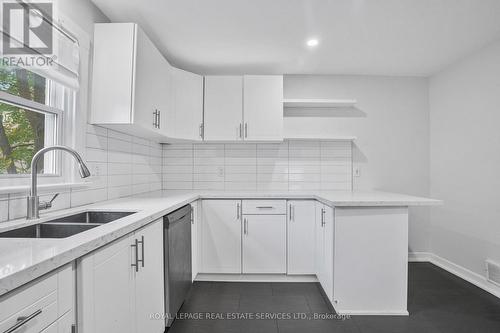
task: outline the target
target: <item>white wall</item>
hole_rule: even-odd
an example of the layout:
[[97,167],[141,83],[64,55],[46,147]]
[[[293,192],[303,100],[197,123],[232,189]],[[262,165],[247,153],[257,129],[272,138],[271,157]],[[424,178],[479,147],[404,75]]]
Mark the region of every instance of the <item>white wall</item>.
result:
[[431,187],[431,196],[444,200],[445,206],[431,209],[431,244],[432,252],[472,271],[484,276],[484,260],[490,258],[500,262],[500,173],[500,40],[448,68],[430,79],[430,93]]
[[[286,75],[284,81],[284,98],[323,98],[354,99],[358,101],[357,110],[346,110],[322,112],[315,117],[285,117],[285,133],[293,136],[301,134],[324,135],[357,136],[353,152],[353,166],[361,166],[361,177],[354,177],[354,189],[375,189],[424,196],[429,196],[429,123],[428,83],[426,78],[363,76],[318,76]],[[429,224],[428,209],[424,208],[410,209],[410,251],[427,251],[429,247]]]

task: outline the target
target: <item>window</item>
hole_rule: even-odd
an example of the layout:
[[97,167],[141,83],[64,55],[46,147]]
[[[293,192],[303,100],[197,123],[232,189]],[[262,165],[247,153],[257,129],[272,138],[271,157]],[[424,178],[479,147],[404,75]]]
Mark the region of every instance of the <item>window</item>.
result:
[[[72,89],[65,87],[61,84],[23,68],[0,68],[0,177],[21,177],[31,172],[30,167],[31,160],[34,154],[43,147],[64,143],[62,139],[62,130],[64,126],[65,113],[70,113],[75,93]],[[61,167],[57,160],[57,154],[46,154],[39,167],[40,173],[47,175],[57,175],[61,173]]]
[[[84,126],[78,126],[86,123],[87,92],[88,80],[87,76],[90,42],[89,36],[60,11],[51,11],[55,16],[50,16],[50,11],[44,12],[37,3],[18,2],[21,7],[7,13],[8,15],[22,11],[43,17],[44,31],[52,33],[51,49],[42,49],[25,42],[32,35],[25,36],[26,24],[30,20],[19,20],[18,16],[14,15],[9,26],[0,26],[4,43],[7,38],[16,49],[11,53],[0,47],[0,191],[18,191],[29,186],[29,176],[31,172],[31,161],[35,153],[44,147],[56,145],[67,145],[82,152],[84,145],[82,138],[85,132]],[[72,160],[59,152],[49,152],[43,156],[37,169],[40,174],[39,185],[58,184],[68,184],[73,182],[77,173]],[[82,80],[84,89],[79,89]],[[84,75],[80,76],[81,67]],[[80,42],[84,43],[82,48]]]

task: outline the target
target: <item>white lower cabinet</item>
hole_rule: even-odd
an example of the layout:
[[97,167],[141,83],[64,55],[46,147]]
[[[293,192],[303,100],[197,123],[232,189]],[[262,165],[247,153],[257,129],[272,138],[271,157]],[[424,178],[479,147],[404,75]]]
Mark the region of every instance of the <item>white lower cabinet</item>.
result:
[[163,225],[161,219],[96,251],[79,259],[78,266],[78,333],[137,332],[163,332],[165,328],[164,321],[150,319],[151,314],[164,314],[163,251]]
[[408,207],[341,207],[335,209],[335,241],[334,298],[332,303],[339,314],[365,314],[370,315],[382,314],[407,315],[408,239]]
[[242,273],[260,273],[264,274],[269,273],[286,273],[286,215],[244,215],[243,220],[242,254],[243,258],[242,265]]
[[241,273],[241,200],[203,200],[201,212],[201,229],[200,250],[201,262],[200,273]]
[[192,212],[191,210],[191,243],[192,265],[192,280],[194,281],[199,271],[199,248],[198,244],[199,232],[198,233],[200,222],[199,224],[200,200],[191,203]]
[[0,297],[0,332],[11,332],[36,333],[41,332],[70,333],[75,322],[75,274],[74,265],[71,263],[60,268],[3,296]]
[[334,283],[333,277],[334,265],[334,231],[335,227],[334,214],[334,209],[316,201],[316,256],[316,274],[319,282],[329,300],[333,303],[334,297],[334,291],[333,287]]
[[288,214],[287,221],[288,226],[287,230],[288,234],[287,251],[287,274],[315,274],[315,246],[316,242],[315,227],[315,201],[311,200],[294,200],[287,203],[288,209]]

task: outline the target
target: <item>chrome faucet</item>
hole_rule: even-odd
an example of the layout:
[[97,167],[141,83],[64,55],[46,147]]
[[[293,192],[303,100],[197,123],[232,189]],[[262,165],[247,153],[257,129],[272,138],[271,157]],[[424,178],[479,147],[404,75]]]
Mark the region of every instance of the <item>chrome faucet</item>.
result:
[[40,150],[33,156],[31,163],[31,184],[30,193],[27,199],[27,219],[35,219],[39,218],[39,211],[50,208],[52,207],[52,203],[58,195],[57,193],[50,201],[40,202],[37,192],[38,160],[47,152],[57,150],[65,151],[69,153],[77,160],[80,176],[83,178],[89,177],[91,174],[80,155],[73,149],[66,146],[50,146],[52,147],[47,147]]

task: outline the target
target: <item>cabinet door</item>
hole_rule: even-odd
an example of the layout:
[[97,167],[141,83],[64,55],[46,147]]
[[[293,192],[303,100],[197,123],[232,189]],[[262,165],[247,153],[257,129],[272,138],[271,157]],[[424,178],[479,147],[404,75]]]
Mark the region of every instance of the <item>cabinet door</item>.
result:
[[323,261],[324,273],[324,285],[323,287],[330,301],[333,303],[333,287],[334,251],[334,209],[328,206],[324,206],[324,245],[323,243],[324,251]]
[[155,113],[162,110],[161,97],[164,93],[162,90],[164,86],[163,81],[165,79],[161,74],[159,68],[165,65],[165,61],[162,55],[156,48],[152,42],[140,28],[136,25],[136,48],[135,71],[135,79],[134,84],[135,92],[134,99],[133,118],[134,124],[155,132],[160,133],[161,126],[158,126],[157,119]]
[[107,24],[95,24],[94,31],[93,63],[92,78],[92,93],[90,113],[90,122],[94,124],[128,124],[132,123],[133,71],[134,66],[135,48],[135,25],[131,23],[121,23]]
[[315,236],[316,240],[315,253],[315,271],[318,279],[320,283],[322,282],[324,273],[322,263],[323,265],[324,250],[323,213],[324,205],[318,202],[315,202],[315,207],[316,211],[315,216],[316,223],[315,224]]
[[202,200],[202,205],[201,248],[199,252],[201,256],[201,273],[241,273],[241,200]]
[[243,273],[286,273],[286,215],[244,215],[243,230],[243,245],[242,243],[243,259],[242,265],[243,269]]
[[133,244],[132,236],[128,236],[92,253],[82,258],[77,269],[79,280],[77,284],[78,292],[78,333],[99,333],[120,332],[135,333],[135,287],[134,272],[130,264],[135,261],[134,252],[131,246]]
[[173,84],[173,69],[170,65],[167,60],[163,59],[162,66],[157,69],[157,75],[161,78],[160,85],[159,105],[158,107],[159,115],[160,133],[167,138],[171,138],[175,137],[175,114],[173,98],[174,91]]
[[244,76],[244,134],[245,140],[251,140],[255,141],[262,140],[283,140],[283,77],[275,75],[267,76],[259,75]]
[[199,269],[198,262],[198,234],[199,220],[198,215],[199,217],[199,211],[198,207],[199,205],[199,201],[195,201],[197,202],[191,203],[192,210],[191,221],[191,242],[192,264],[192,280],[194,281],[198,272],[198,267]]
[[163,278],[164,274],[163,249],[163,219],[159,220],[151,224],[136,232],[133,238],[139,240],[138,249],[138,257],[142,260],[139,264],[139,269],[137,273],[134,269],[135,279],[135,288],[136,298],[135,312],[136,332],[141,332],[162,333],[165,329],[165,323],[161,320],[153,320],[149,318],[151,314],[164,314],[164,282]]
[[288,240],[287,244],[288,252],[288,274],[315,274],[315,248],[316,244],[315,239],[315,201],[288,201]]
[[243,135],[242,121],[243,115],[243,76],[205,76],[204,116],[204,140],[243,140]]
[[173,98],[175,117],[175,138],[180,139],[199,141],[202,139],[201,134],[201,127],[203,120],[203,77],[199,75],[179,69],[173,68],[173,84],[174,94]]

